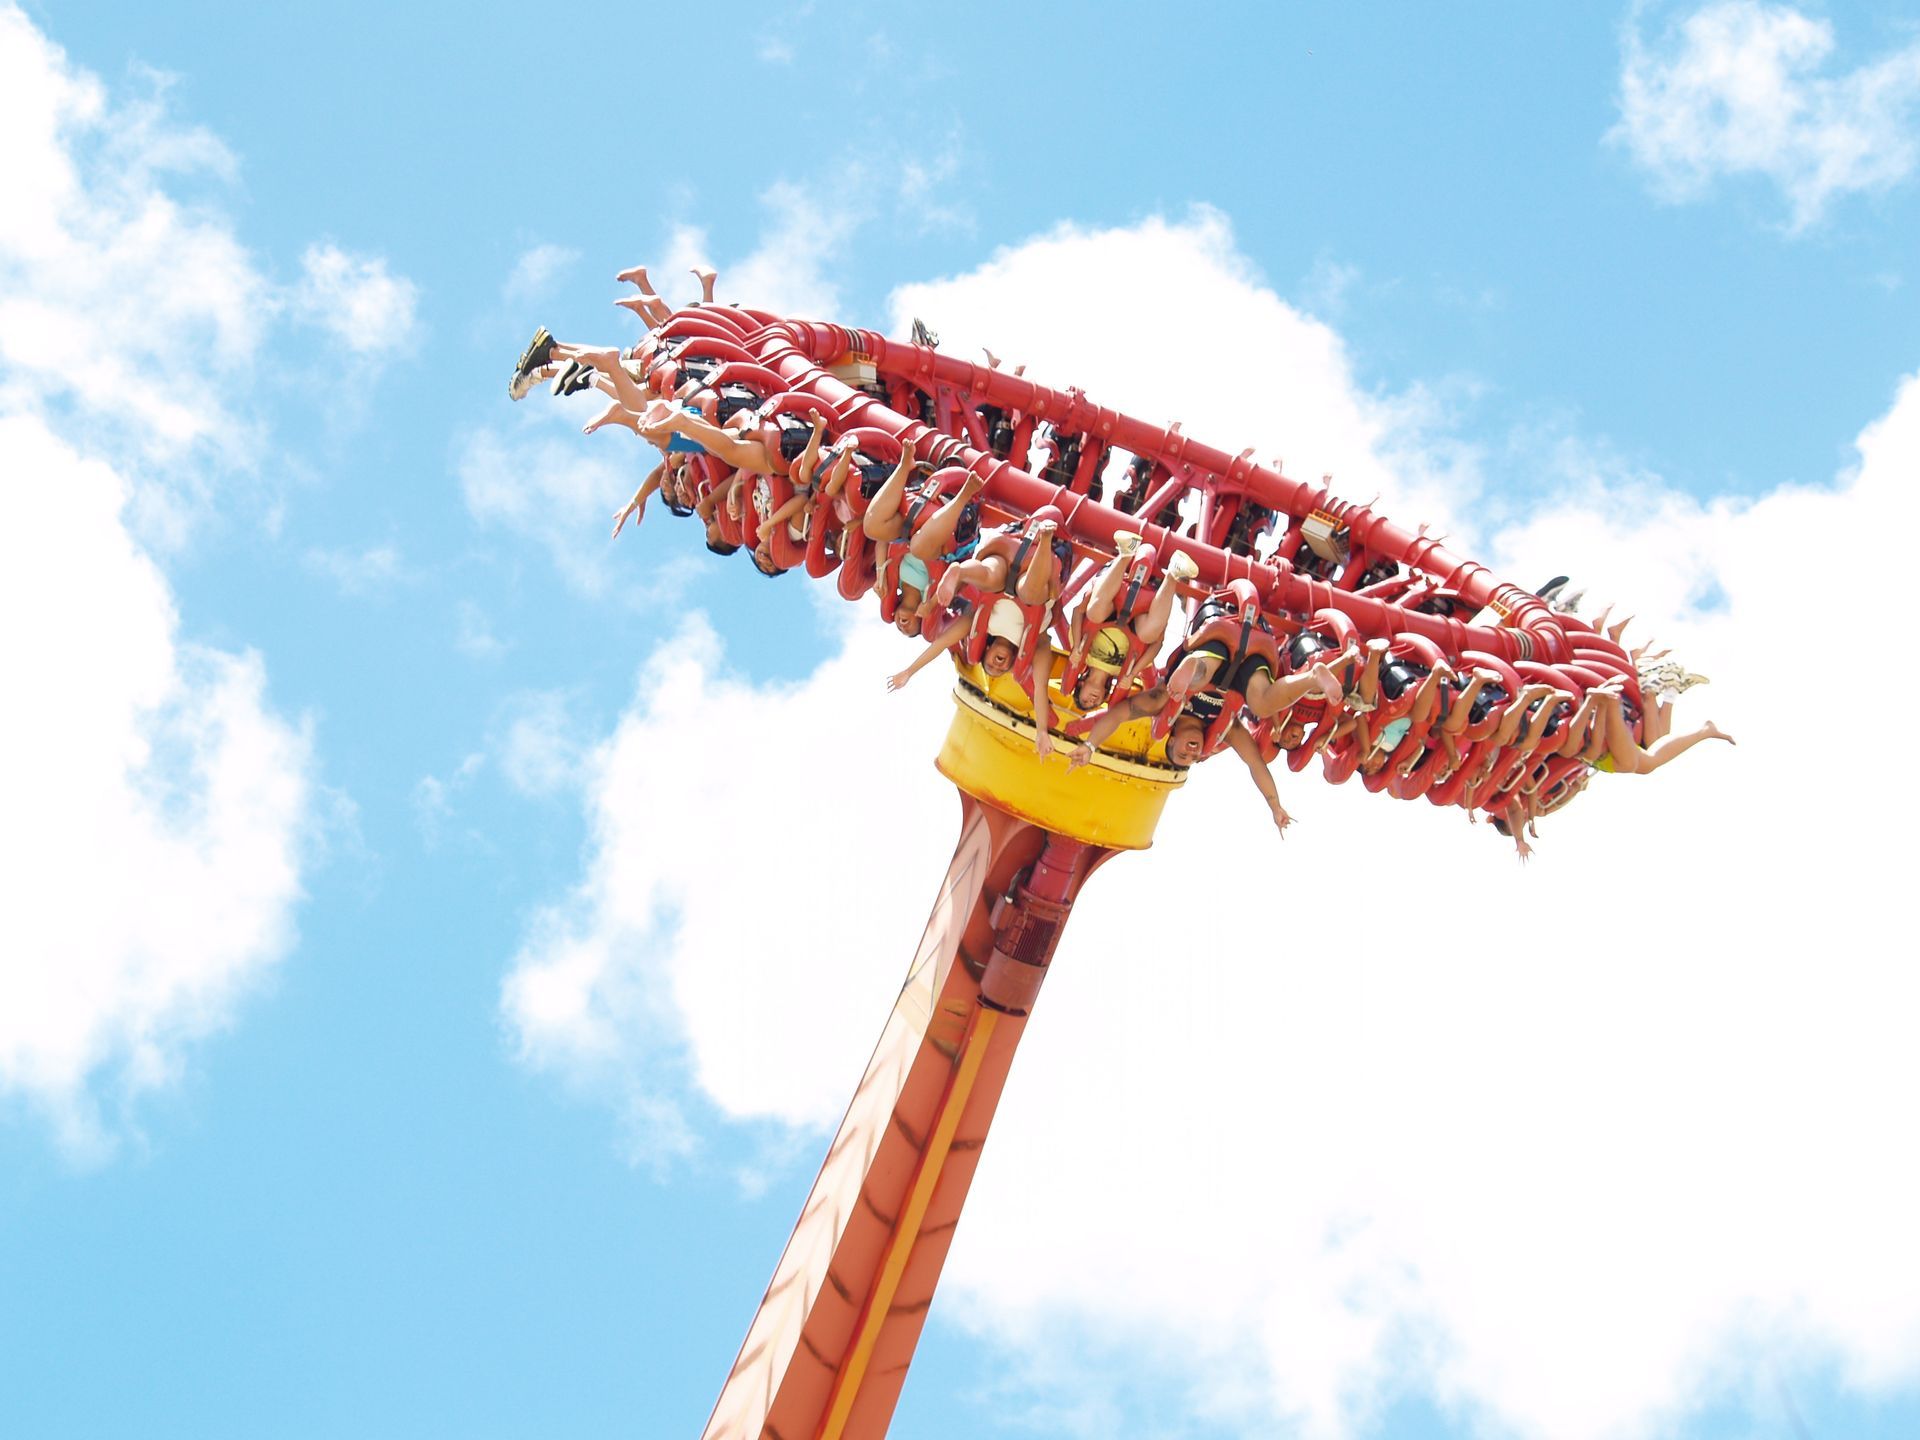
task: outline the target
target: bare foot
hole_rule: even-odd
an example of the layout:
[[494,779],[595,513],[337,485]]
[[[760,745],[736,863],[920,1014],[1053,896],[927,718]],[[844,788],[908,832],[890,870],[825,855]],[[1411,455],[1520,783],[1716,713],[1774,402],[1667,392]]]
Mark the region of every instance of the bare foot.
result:
[[690,272],[694,275],[701,285],[703,302],[712,303],[714,299],[714,291],[717,272],[713,267],[703,265],[692,268]]
[[618,424],[637,431],[640,427],[639,421],[622,405],[615,400],[601,414],[583,426],[582,434],[591,434],[610,424]]
[[1326,664],[1316,662],[1308,672],[1318,685],[1325,700],[1331,705],[1339,705],[1345,696],[1338,678]]
[[950,567],[944,572],[934,588],[932,598],[935,604],[940,607],[950,607],[953,603],[959,586],[960,576],[956,567]]
[[1719,729],[1710,719],[1703,727],[1703,731],[1708,737],[1724,740],[1731,744],[1738,744],[1731,735]]

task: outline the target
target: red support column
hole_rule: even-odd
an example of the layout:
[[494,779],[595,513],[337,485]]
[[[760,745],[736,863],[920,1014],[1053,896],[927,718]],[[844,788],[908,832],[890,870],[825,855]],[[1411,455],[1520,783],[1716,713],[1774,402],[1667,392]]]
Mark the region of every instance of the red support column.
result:
[[1087,877],[1112,851],[1059,837],[963,794],[963,831],[907,977],[706,1428],[702,1440],[872,1440],[886,1433],[1017,1045],[1074,898]]

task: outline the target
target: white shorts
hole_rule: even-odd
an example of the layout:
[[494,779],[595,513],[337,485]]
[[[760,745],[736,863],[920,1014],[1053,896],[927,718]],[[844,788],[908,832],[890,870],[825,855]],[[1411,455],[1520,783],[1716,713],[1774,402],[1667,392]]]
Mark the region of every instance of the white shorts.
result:
[[988,632],[991,637],[1007,640],[1017,648],[1024,643],[1026,627],[1024,615],[1018,603],[1010,597],[1002,596],[995,600],[988,616]]

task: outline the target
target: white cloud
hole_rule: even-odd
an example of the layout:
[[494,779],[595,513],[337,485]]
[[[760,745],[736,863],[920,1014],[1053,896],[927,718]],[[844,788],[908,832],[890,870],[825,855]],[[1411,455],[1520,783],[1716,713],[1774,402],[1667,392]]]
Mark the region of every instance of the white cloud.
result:
[[[580,593],[597,597],[617,592],[628,604],[658,604],[677,596],[693,572],[689,563],[657,560],[657,549],[641,555],[630,525],[619,541],[609,541],[612,517],[659,460],[657,453],[617,427],[584,440],[565,423],[568,416],[593,413],[592,407],[539,405],[523,410],[505,428],[482,427],[469,435],[454,458],[468,512],[483,526],[517,532],[540,543],[565,581]],[[649,526],[665,522],[650,517],[666,513],[657,503],[650,508]]]
[[[846,650],[799,686],[756,687],[726,667],[721,639],[695,614],[644,665],[633,707],[585,765],[595,861],[579,893],[541,919],[507,983],[505,1007],[527,1056],[570,1071],[616,1065],[628,1094],[666,1105],[681,1061],[676,1036],[685,1016],[694,1016],[694,1033],[735,1026],[744,1045],[694,1052],[701,1090],[727,1112],[809,1125],[838,1112],[850,1072],[813,1054],[816,1043],[835,1056],[863,1053],[875,1020],[856,1002],[836,1010],[815,1036],[802,1035],[782,1020],[814,988],[845,998],[897,986],[898,953],[859,943],[862,933],[916,934],[927,903],[922,875],[939,873],[952,841],[927,811],[949,818],[953,803],[932,768],[926,736],[936,732],[947,703],[937,683],[891,698],[879,678],[897,665],[903,641],[869,627],[848,631]],[[822,858],[860,856],[900,883],[883,885],[848,930],[830,967],[767,967],[768,944],[813,953],[822,942],[804,933],[818,918],[821,896],[845,867]],[[734,878],[718,836],[744,832],[781,859]],[[898,802],[893,814],[866,804],[843,778],[854,765],[882,780]],[[817,736],[800,754],[768,737]],[[799,581],[777,580],[783,604],[799,600]],[[722,777],[712,773],[715,756],[727,756]]]
[[[1796,600],[1824,557],[1920,521],[1920,379],[1860,438],[1860,465],[1833,486],[1702,504],[1641,480],[1576,473],[1523,524],[1477,542],[1496,564],[1573,572],[1637,605],[1715,683],[1686,702],[1740,735],[1643,781],[1603,780],[1546,830],[1542,859],[1523,871],[1497,839],[1449,814],[1282,775],[1299,827],[1283,845],[1232,762],[1204,767],[1172,805],[1153,853],[1117,859],[1083,900],[1014,1073],[949,1264],[941,1307],[1009,1356],[1010,1400],[1046,1416],[1110,1398],[1113,1373],[1149,1369],[1188,1387],[1196,1416],[1241,1433],[1350,1433],[1400,1393],[1422,1393],[1478,1428],[1575,1440],[1672,1428],[1672,1417],[1769,1371],[1831,1366],[1847,1385],[1880,1390],[1920,1381],[1920,1160],[1905,1142],[1920,1064],[1908,1030],[1920,996],[1896,896],[1915,781],[1894,743],[1829,762],[1855,675],[1871,674],[1876,715],[1910,714],[1920,681],[1867,651],[1848,615],[1899,613],[1906,581],[1899,565],[1850,566],[1843,603]],[[933,675],[902,700],[878,692],[905,645],[865,615],[845,619],[840,650],[802,683],[755,685],[723,668],[718,640],[697,628],[662,647],[644,668],[634,704],[586,767],[590,852],[581,885],[533,926],[505,987],[504,1008],[527,1058],[672,1122],[673,1154],[693,1146],[692,1112],[830,1127],[891,999],[956,827],[953,799],[930,770],[946,707]],[[1405,428],[1419,407],[1355,391],[1338,337],[1259,286],[1217,215],[1044,237],[962,278],[900,291],[893,308],[1087,386],[1096,399],[1158,416],[1174,392],[1192,431],[1226,447],[1285,439],[1296,474],[1326,468],[1387,492],[1387,512],[1456,521],[1483,507]],[[1112,319],[1127,284],[1153,287],[1153,325],[1208,362],[1191,374],[1141,366],[1144,324]],[[1212,918],[1259,894],[1264,924],[1213,925],[1196,945],[1182,896],[1219,895]],[[1108,1403],[1109,1435],[1177,1429]]]
[[845,166],[832,181],[807,185],[780,179],[766,188],[758,198],[767,216],[757,244],[746,256],[717,260],[704,228],[684,224],[674,227],[655,281],[663,294],[682,293],[691,285],[685,277],[692,266],[711,265],[719,271],[718,298],[756,296],[752,303],[801,317],[829,317],[839,310],[839,290],[829,274],[868,213],[863,196],[863,172],[856,166]]
[[[1096,387],[1102,403],[1163,423],[1178,419],[1185,430],[1230,451],[1254,444],[1266,458],[1279,457],[1291,477],[1311,481],[1332,473],[1336,492],[1361,501],[1380,494],[1387,514],[1435,514],[1446,506],[1471,499],[1469,475],[1429,433],[1433,403],[1420,392],[1388,397],[1360,391],[1340,334],[1265,288],[1234,244],[1231,227],[1221,213],[1201,206],[1182,222],[1153,217],[1135,227],[1097,231],[1069,225],[1008,250],[964,277],[899,287],[891,297],[892,334],[905,334],[913,316],[922,317],[941,337],[943,351],[978,360],[982,345],[1046,383]],[[1190,361],[1144,363],[1152,336],[1166,334],[1175,316],[1182,326],[1204,325],[1205,343],[1181,348]],[[1220,342],[1215,337],[1237,324],[1258,342]],[[1216,345],[1237,345],[1232,368],[1220,365]],[[1151,312],[1114,298],[1152,294]]]
[[845,267],[851,242],[863,227],[882,218],[922,233],[971,229],[973,214],[946,193],[965,162],[964,132],[955,126],[943,136],[901,135],[884,152],[869,150],[858,159],[842,161],[826,176],[802,183],[781,178],[757,196],[766,216],[754,247],[745,255],[721,259],[702,226],[675,224],[653,277],[663,296],[692,295],[686,273],[695,265],[711,265],[719,271],[718,298],[754,297],[750,303],[796,317],[846,319],[837,275]]
[[488,617],[481,607],[469,600],[460,602],[457,608],[457,625],[454,644],[461,653],[478,660],[493,660],[503,655],[508,647],[494,634]]
[[249,411],[256,363],[282,316],[316,322],[361,354],[406,342],[414,323],[415,287],[377,258],[355,257],[327,244],[308,248],[299,284],[281,287],[264,273],[222,209],[197,198],[198,186],[232,179],[236,163],[218,137],[170,119],[161,103],[162,77],[151,96],[114,100],[89,72],[77,68],[14,5],[0,5],[0,131],[8,135],[6,204],[0,207],[0,407],[70,413],[86,428],[90,448],[112,452],[134,480],[133,518],[144,535],[178,539],[221,476],[256,464],[265,450],[264,428]]
[[416,321],[417,287],[407,278],[390,273],[384,258],[353,255],[328,242],[310,245],[302,255],[302,280],[289,296],[293,314],[327,332],[340,344],[362,359],[383,359],[411,344]]
[[[0,605],[8,616],[8,700],[0,716],[0,1092],[46,1114],[71,1154],[99,1158],[124,1131],[128,1102],[179,1073],[196,1039],[220,1028],[289,946],[315,805],[308,736],[269,708],[262,660],[183,639],[173,596],[147,545],[180,538],[225,480],[259,458],[261,428],[247,416],[251,375],[278,299],[220,210],[184,198],[200,178],[229,179],[233,160],[213,136],[171,122],[156,96],[116,104],[11,6],[0,7],[0,126],[8,136],[6,205],[0,207],[0,473],[9,477],[9,522],[0,532]],[[351,834],[352,803],[334,796],[335,825]]]
[[415,785],[412,796],[415,822],[427,850],[436,849],[455,813],[454,802],[484,767],[485,756],[478,751],[467,755],[446,779],[431,774],[422,777]]
[[226,402],[229,379],[246,374],[260,343],[272,292],[224,216],[180,200],[161,185],[231,172],[231,156],[206,132],[167,124],[153,102],[115,107],[95,77],[73,68],[17,8],[0,7],[0,131],[8,136],[7,203],[0,207],[0,359],[11,407],[57,401],[77,409],[91,426],[147,456],[173,456],[200,446],[232,458],[250,449],[250,426]]
[[544,296],[553,280],[581,257],[576,249],[552,243],[542,243],[529,249],[518,258],[503,288],[504,297],[510,301],[527,302]]
[[1619,102],[1621,117],[1609,138],[1625,147],[1669,199],[1697,198],[1720,176],[1756,175],[1774,182],[1790,205],[1794,230],[1818,221],[1834,198],[1848,193],[1882,191],[1910,175],[1920,150],[1920,43],[1914,43],[1841,73],[1827,73],[1836,46],[1832,24],[1787,6],[1727,0],[1691,11],[1649,46],[1635,17],[1626,30]]
[[347,595],[362,596],[387,588],[403,577],[404,567],[400,552],[392,544],[378,544],[355,549],[332,549],[311,546],[302,557],[308,569],[327,578]]
[[10,626],[11,703],[0,709],[0,792],[8,797],[0,835],[0,953],[0,1090],[24,1095],[49,1114],[72,1149],[97,1152],[112,1140],[100,1106],[165,1081],[178,1070],[187,1043],[218,1027],[289,944],[310,792],[307,738],[267,709],[260,659],[183,643],[166,581],[124,527],[127,482],[106,464],[84,458],[34,418],[0,417],[0,464],[35,481],[14,488],[9,525],[0,528],[0,607],[20,622]]
[[497,744],[501,769],[508,782],[523,794],[535,797],[551,796],[576,782],[583,759],[584,740],[570,709],[569,698],[561,692],[536,692],[517,696],[506,706],[503,718],[504,730]]
[[966,206],[941,197],[961,170],[966,155],[963,132],[956,126],[939,145],[910,150],[900,161],[897,195],[900,213],[912,219],[917,233],[968,232],[974,228],[974,216]]

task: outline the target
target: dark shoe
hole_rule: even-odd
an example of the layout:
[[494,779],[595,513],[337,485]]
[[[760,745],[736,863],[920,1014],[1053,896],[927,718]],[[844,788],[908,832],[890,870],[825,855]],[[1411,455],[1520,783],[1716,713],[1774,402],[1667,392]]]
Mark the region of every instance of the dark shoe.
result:
[[529,345],[521,354],[509,387],[510,398],[516,401],[523,398],[532,388],[534,373],[550,362],[555,341],[549,331],[544,326],[537,329]]
[[1555,598],[1563,587],[1569,583],[1569,577],[1562,575],[1552,579],[1534,592],[1538,597],[1550,601]]
[[594,370],[577,360],[569,360],[552,382],[551,393],[557,396],[567,396],[589,388],[593,382]]

